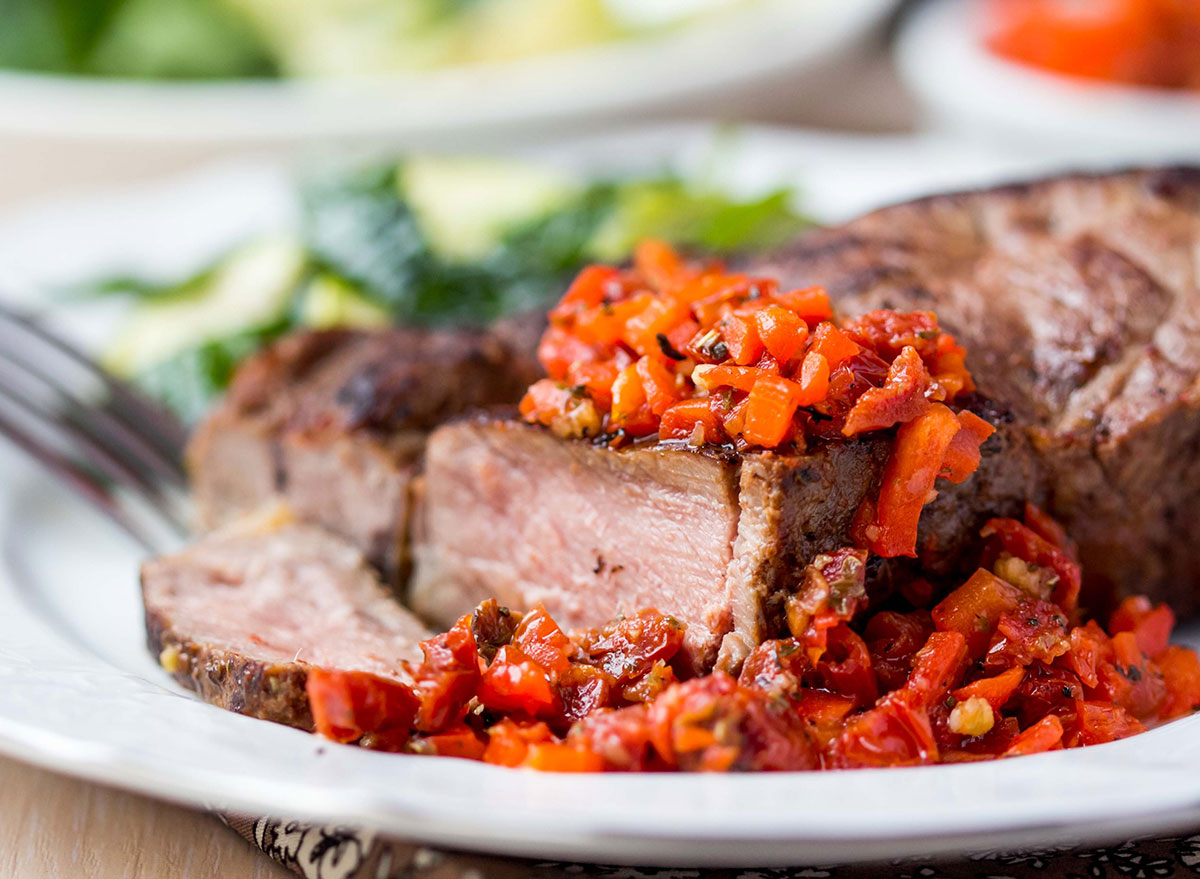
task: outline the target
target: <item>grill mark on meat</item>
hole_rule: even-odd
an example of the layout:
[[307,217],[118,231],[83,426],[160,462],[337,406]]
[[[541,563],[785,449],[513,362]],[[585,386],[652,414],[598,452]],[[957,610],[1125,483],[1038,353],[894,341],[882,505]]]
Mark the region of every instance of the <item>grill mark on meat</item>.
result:
[[[898,287],[928,289],[932,300],[919,306],[932,309],[969,349],[968,363],[983,393],[1009,404],[1035,447],[1050,490],[1052,510],[1080,542],[1085,568],[1093,581],[1108,576],[1113,587],[1173,601],[1184,614],[1200,606],[1200,560],[1190,548],[1200,539],[1200,520],[1188,512],[1200,505],[1200,474],[1193,461],[1200,421],[1200,168],[1170,168],[1105,174],[1079,174],[964,193],[938,195],[876,211],[773,256],[766,262],[789,284],[826,284],[840,309],[852,314],[880,307],[913,307],[912,297]],[[896,271],[874,280],[862,267],[873,262]]]

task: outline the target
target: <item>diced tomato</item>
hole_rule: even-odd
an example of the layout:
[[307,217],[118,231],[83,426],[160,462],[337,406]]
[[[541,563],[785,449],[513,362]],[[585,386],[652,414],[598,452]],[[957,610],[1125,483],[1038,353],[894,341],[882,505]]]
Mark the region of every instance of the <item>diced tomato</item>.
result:
[[437,732],[460,720],[467,704],[474,695],[480,679],[478,650],[472,627],[472,615],[464,615],[446,632],[421,643],[424,660],[414,673],[416,695],[420,703],[415,722],[416,730],[428,733]]
[[774,292],[771,297],[777,303],[800,317],[810,324],[814,324],[831,319],[834,315],[827,291],[821,286]]
[[981,445],[996,431],[992,425],[967,410],[957,413],[960,429],[951,441],[944,455],[940,475],[955,484],[961,484],[977,470],[981,460]]
[[755,313],[754,317],[759,335],[767,351],[782,365],[789,363],[805,346],[809,333],[808,327],[804,319],[787,309],[777,305],[770,305]]
[[1021,597],[1020,591],[983,568],[977,570],[965,584],[952,592],[932,610],[931,615],[937,629],[943,631],[956,631],[964,636],[970,657],[980,657],[990,642],[992,634],[1001,615],[1018,608]]
[[1155,657],[1155,663],[1163,677],[1167,691],[1167,696],[1161,708],[1160,719],[1165,720],[1184,715],[1200,709],[1200,660],[1195,651],[1184,647],[1171,645]]
[[878,536],[872,542],[872,550],[883,557],[916,556],[916,544],[919,519],[924,506],[932,499],[935,481],[940,472],[946,449],[961,425],[952,411],[942,404],[932,404],[923,414],[899,427],[894,447],[885,469],[877,507]]
[[856,709],[870,706],[879,696],[878,682],[872,668],[870,653],[865,642],[843,622],[827,629],[825,650],[816,666],[816,671],[827,690],[852,699]]
[[516,647],[507,645],[500,649],[493,661],[483,674],[480,681],[477,695],[481,704],[490,709],[502,713],[509,712],[530,717],[548,716],[557,713],[560,708],[559,700],[551,685],[547,669]]
[[881,387],[868,389],[856,401],[847,416],[842,432],[846,437],[867,431],[886,429],[896,424],[911,421],[929,409],[930,403],[926,396],[931,381],[928,371],[915,348],[905,347],[892,363],[885,384]]
[[1024,669],[1025,675],[1009,700],[1006,710],[1025,725],[1030,725],[1049,713],[1061,714],[1076,701],[1084,697],[1085,691],[1079,679],[1073,672],[1058,666],[1047,666],[1039,662],[1034,662]]
[[511,643],[523,653],[547,670],[553,677],[566,671],[571,665],[570,658],[577,648],[574,644],[562,631],[541,605],[537,605],[531,612],[525,614],[512,636]]
[[1086,687],[1095,688],[1099,682],[1097,672],[1100,662],[1113,654],[1109,637],[1093,619],[1084,625],[1073,628],[1069,635],[1070,648],[1061,661],[1077,675]]
[[1167,698],[1167,686],[1157,667],[1141,650],[1134,634],[1130,632],[1119,632],[1112,637],[1113,657],[1112,664],[1101,664],[1099,671],[1100,682],[1097,691],[1125,709],[1136,718],[1143,720],[1156,717]]
[[1109,625],[1109,633],[1132,632],[1141,651],[1149,657],[1155,657],[1167,648],[1175,620],[1173,612],[1164,604],[1154,605],[1144,596],[1135,596],[1124,599],[1112,616]]
[[1002,613],[996,623],[996,628],[984,664],[989,669],[1014,665],[1026,666],[1035,661],[1049,664],[1070,649],[1068,621],[1057,606],[1043,601],[1022,598],[1016,609]]
[[849,719],[839,741],[841,757],[848,766],[871,767],[917,765],[937,762],[939,753],[928,715],[917,696],[905,690],[898,690],[884,696],[875,707]]
[[613,703],[613,695],[616,689],[616,682],[611,675],[598,667],[580,662],[573,662],[561,673],[556,676],[555,684],[559,698],[562,704],[562,713],[564,720],[573,722],[582,719],[592,712]]
[[933,630],[933,624],[927,611],[916,611],[906,614],[890,611],[881,611],[871,616],[864,629],[863,635],[870,652],[872,664],[883,690],[893,690],[901,688],[908,679],[917,652],[925,644]]
[[1033,565],[1051,568],[1060,577],[1051,599],[1069,614],[1074,614],[1077,608],[1082,579],[1079,565],[1071,559],[1060,549],[1049,542],[1025,525],[1013,519],[993,519],[988,521],[982,533],[984,537],[994,537],[1002,550]]
[[418,708],[418,700],[407,685],[364,672],[329,670],[313,667],[306,672],[306,692],[316,731],[326,738],[343,743],[362,741],[366,745],[377,749],[394,751],[402,749],[411,735],[412,723]]
[[1064,743],[1067,747],[1074,747],[1098,744],[1117,740],[1144,732],[1146,727],[1123,709],[1108,702],[1084,701],[1076,701],[1073,713],[1065,718],[1064,723],[1065,730]]
[[1052,750],[1060,746],[1063,737],[1064,729],[1061,721],[1056,715],[1048,715],[1019,734],[1002,756],[1008,757],[1034,754]]
[[836,327],[831,322],[825,321],[817,325],[808,349],[810,353],[822,354],[832,370],[844,362],[858,355],[862,348],[845,333]]
[[582,643],[590,659],[622,684],[630,682],[649,672],[658,661],[671,661],[682,646],[686,627],[677,620],[652,609],[644,609],[636,614],[616,620],[582,637]]

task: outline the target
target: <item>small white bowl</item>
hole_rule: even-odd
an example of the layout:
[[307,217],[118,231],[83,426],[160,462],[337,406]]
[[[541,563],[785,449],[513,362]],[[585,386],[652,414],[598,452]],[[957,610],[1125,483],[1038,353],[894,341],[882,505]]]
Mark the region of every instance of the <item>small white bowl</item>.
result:
[[896,48],[901,75],[908,87],[915,93],[935,126],[1005,146],[1059,155],[1066,159],[1124,161],[1158,161],[1200,158],[1200,94],[1127,86],[1075,78],[1007,61],[989,51],[982,42],[981,4],[973,0],[932,0],[915,11],[903,28]]

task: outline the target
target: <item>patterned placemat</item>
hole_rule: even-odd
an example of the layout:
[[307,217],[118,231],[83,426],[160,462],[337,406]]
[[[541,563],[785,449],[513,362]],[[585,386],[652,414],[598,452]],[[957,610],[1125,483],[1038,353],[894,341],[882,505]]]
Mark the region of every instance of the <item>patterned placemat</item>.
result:
[[906,859],[883,864],[772,869],[734,870],[662,869],[538,862],[436,851],[349,828],[313,825],[305,822],[226,815],[222,820],[254,846],[305,879],[592,879],[835,879],[1167,879],[1200,876],[1200,834],[1135,840],[1099,849],[1067,847],[1023,853],[988,852],[953,860]]

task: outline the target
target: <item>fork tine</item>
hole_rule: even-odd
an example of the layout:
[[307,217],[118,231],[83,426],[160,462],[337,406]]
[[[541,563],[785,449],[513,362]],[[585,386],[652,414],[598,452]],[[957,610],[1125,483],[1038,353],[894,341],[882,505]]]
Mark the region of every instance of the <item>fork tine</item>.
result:
[[183,539],[185,532],[177,524],[159,512],[155,505],[137,504],[129,494],[118,491],[102,477],[75,461],[68,455],[57,452],[36,437],[7,412],[0,408],[0,434],[9,438],[14,444],[40,463],[87,501],[92,504],[129,534],[149,552],[160,553],[174,548]]
[[179,461],[166,458],[154,444],[148,441],[135,429],[99,405],[90,405],[42,374],[37,367],[18,359],[12,352],[0,350],[0,382],[10,388],[10,393],[33,405],[35,400],[39,409],[52,412],[63,425],[79,431],[104,444],[108,450],[138,472],[138,477],[151,489],[159,491],[165,486],[180,489],[186,488],[186,480]]
[[35,404],[23,398],[4,385],[0,383],[0,414],[4,415],[12,431],[20,430],[28,437],[43,436],[41,446],[51,451],[62,449],[57,455],[81,462],[118,487],[136,495],[157,512],[160,517],[182,532],[186,531],[186,517],[184,502],[176,495],[163,489],[127,464],[106,445],[68,424],[64,424],[53,414],[43,411]]
[[76,376],[85,376],[107,392],[110,412],[126,424],[135,426],[147,442],[151,443],[167,461],[180,462],[186,441],[186,431],[176,418],[122,382],[114,378],[91,360],[28,316],[0,302],[0,339],[6,340],[0,349],[13,352],[19,344],[32,352],[28,361],[45,365],[47,372],[61,368],[72,370]]

